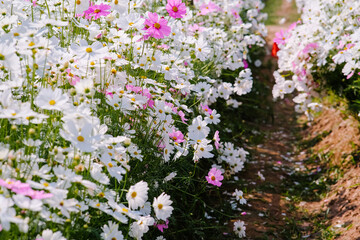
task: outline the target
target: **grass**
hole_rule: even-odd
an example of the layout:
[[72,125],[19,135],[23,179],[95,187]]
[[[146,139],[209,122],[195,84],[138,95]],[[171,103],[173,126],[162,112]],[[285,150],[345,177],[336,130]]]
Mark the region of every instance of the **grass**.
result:
[[[263,12],[268,14],[268,18],[265,22],[266,25],[277,25],[283,16],[279,16],[279,11],[283,1],[288,1],[286,0],[265,0],[265,7],[263,10]],[[284,16],[287,20],[289,22],[294,22],[298,20],[300,16],[297,12],[297,9],[295,1],[292,1],[292,11],[287,14],[289,15]]]
[[266,0],[265,3],[265,7],[263,10],[263,12],[268,14],[268,18],[265,22],[266,25],[275,25],[279,23],[280,18],[277,14],[279,6],[281,6],[282,2],[282,0]]

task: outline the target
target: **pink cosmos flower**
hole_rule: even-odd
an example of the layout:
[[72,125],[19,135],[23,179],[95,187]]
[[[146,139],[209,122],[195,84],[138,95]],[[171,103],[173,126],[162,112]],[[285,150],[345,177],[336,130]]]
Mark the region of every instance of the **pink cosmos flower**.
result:
[[0,179],[0,186],[2,186],[8,189],[17,194],[25,195],[30,197],[33,199],[40,199],[49,198],[53,196],[53,194],[44,192],[43,190],[41,191],[37,191],[32,189],[28,183],[22,183],[22,182],[18,180],[10,179],[6,180]]
[[204,112],[208,114],[211,115],[213,111],[212,111],[208,105],[204,105],[200,104],[202,108],[203,111],[206,111]]
[[214,3],[210,1],[208,4],[205,4],[205,3],[200,6],[200,14],[198,15],[207,15],[208,13],[221,11],[221,8],[217,5]]
[[186,122],[188,119],[185,118],[185,113],[183,111],[179,111],[178,114],[180,117],[183,123],[187,123]]
[[162,232],[165,231],[163,230],[168,228],[169,220],[166,220],[166,222],[161,224],[155,224],[157,223],[153,224]]
[[34,8],[35,7],[37,6],[37,0],[31,0],[33,1],[27,0],[25,1],[30,2],[32,2]]
[[205,28],[200,26],[201,25],[195,24],[194,25],[190,25],[189,27],[189,31],[190,30],[192,34],[199,33],[203,32]]
[[91,5],[88,10],[84,11],[85,17],[87,19],[95,18],[93,19],[95,20],[101,17],[102,16],[106,16],[110,14],[112,12],[108,11],[111,9],[111,6],[102,3],[99,5]]
[[172,133],[169,133],[169,137],[175,141],[175,142],[180,143],[184,142],[185,140],[184,141],[184,136],[181,131],[175,131],[174,128]]
[[77,76],[72,74],[71,71],[71,69],[69,68],[67,69],[66,70],[67,74],[68,73],[67,77],[69,81],[70,85],[74,86],[75,85],[80,81],[80,77]]
[[236,9],[232,9],[230,10],[232,15],[233,15],[235,19],[240,19],[240,17],[238,13],[239,11]]
[[248,64],[246,60],[244,59],[243,58],[244,69],[247,69],[249,65]]
[[169,14],[170,17],[177,18],[183,18],[186,13],[186,7],[184,3],[183,4],[181,0],[168,0],[168,2],[166,6],[166,9]]
[[222,175],[221,171],[214,167],[215,168],[213,168],[209,171],[208,176],[205,177],[208,182],[209,183],[219,187],[223,184],[219,181],[222,181],[224,177]]
[[289,27],[287,31],[289,32],[294,29],[296,29],[294,28],[298,25],[296,24],[301,24],[301,20],[297,20],[299,21],[292,23]]
[[146,30],[146,34],[143,38],[148,39],[149,37],[153,37],[157,39],[161,39],[165,36],[169,36],[171,32],[171,28],[167,25],[167,20],[158,16],[157,13],[153,13],[149,12],[148,15],[149,18],[145,20],[144,25],[145,23],[145,28],[142,30]]
[[213,140],[215,141],[214,145],[215,144],[216,149],[219,149],[220,143],[219,131],[216,131],[214,135]]
[[157,46],[157,48],[167,50],[170,48],[168,45],[164,44]]
[[274,42],[279,45],[285,45],[287,36],[287,32],[284,32],[282,29],[280,32],[276,32],[275,35],[276,37],[274,38]]

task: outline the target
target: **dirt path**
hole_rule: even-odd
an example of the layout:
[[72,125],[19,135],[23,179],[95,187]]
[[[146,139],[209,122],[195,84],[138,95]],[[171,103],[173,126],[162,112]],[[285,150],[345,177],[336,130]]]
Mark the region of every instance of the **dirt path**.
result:
[[[267,133],[262,144],[252,147],[252,161],[248,164],[245,175],[241,177],[249,180],[246,197],[249,204],[243,209],[247,214],[241,218],[247,223],[247,239],[287,239],[287,234],[284,228],[287,223],[286,219],[291,218],[292,212],[287,199],[284,195],[283,182],[295,168],[299,167],[294,159],[295,154],[296,132],[296,119],[293,103],[289,99],[284,101],[280,101],[274,105],[274,118],[273,123],[269,123],[260,127],[260,131]],[[264,61],[265,65],[272,67],[262,70],[263,78],[271,80],[267,83],[271,89],[274,82],[272,74],[276,66],[276,59],[266,55]],[[271,51],[274,36],[275,38],[275,33],[281,30],[286,30],[291,23],[288,22],[282,25],[277,25],[267,26],[268,30],[268,36],[266,39],[268,46],[269,54]],[[295,11],[287,0],[283,0],[283,4],[279,10],[277,15],[281,18],[287,16]],[[268,102],[272,102],[272,96],[269,96]],[[262,180],[261,174],[264,178]]]
[[[299,116],[296,116],[291,99],[285,99],[274,104],[274,122],[262,125],[259,130],[266,133],[263,143],[258,145],[249,147],[252,155],[251,160],[246,166],[246,170],[241,177],[248,180],[244,190],[248,205],[242,208],[243,212],[241,220],[245,221],[247,239],[341,239],[345,240],[360,239],[360,205],[358,199],[360,195],[360,156],[359,123],[348,114],[344,114],[345,108],[339,107],[337,102],[329,103],[324,110],[307,129],[303,128],[304,124],[299,124]],[[271,66],[261,71],[262,78],[271,89],[274,82],[272,74],[276,67],[276,59],[266,56],[263,62],[263,66]],[[267,43],[270,54],[275,33],[283,29],[287,29],[291,22],[287,22],[282,25],[267,25],[268,31]],[[297,12],[287,0],[283,0],[283,4],[277,14],[281,19]],[[270,95],[267,101],[273,101]]]

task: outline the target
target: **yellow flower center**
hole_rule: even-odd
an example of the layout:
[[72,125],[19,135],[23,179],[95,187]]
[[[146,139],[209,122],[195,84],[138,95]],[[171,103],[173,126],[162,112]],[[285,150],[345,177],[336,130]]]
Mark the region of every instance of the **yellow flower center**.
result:
[[80,2],[82,1],[78,0],[76,2],[77,5],[80,5],[82,3]]
[[154,26],[156,29],[160,29],[161,25],[159,23],[155,23]]
[[175,6],[174,5],[172,9],[174,12],[178,12],[178,8]]
[[56,102],[55,100],[51,100],[50,99],[49,104],[53,106],[54,104],[55,106]]
[[88,47],[87,49],[86,47],[86,52],[89,53],[93,52],[92,51],[92,48]]
[[158,208],[160,211],[163,207],[163,204],[159,203],[161,204],[158,204]]
[[79,142],[83,142],[85,140],[83,136],[78,136],[77,139]]
[[94,13],[98,13],[102,11],[100,9],[96,9],[95,8]]
[[214,181],[216,180],[215,176],[211,176],[211,180]]
[[137,194],[136,192],[132,192],[131,195],[132,198],[134,198],[138,195]]

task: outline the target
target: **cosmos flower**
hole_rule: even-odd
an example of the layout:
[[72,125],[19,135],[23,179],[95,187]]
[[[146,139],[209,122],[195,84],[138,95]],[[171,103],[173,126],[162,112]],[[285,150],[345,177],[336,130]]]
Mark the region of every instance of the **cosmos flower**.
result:
[[239,238],[245,237],[246,235],[245,231],[246,229],[246,228],[243,221],[242,221],[239,220],[234,223],[233,231],[234,229],[235,234],[237,234]]
[[86,20],[87,19],[91,19],[93,18],[95,20],[101,17],[102,16],[106,16],[110,14],[112,12],[108,11],[111,9],[111,6],[102,3],[98,5],[91,5],[88,10],[84,11]]
[[132,209],[138,209],[136,208],[141,207],[144,205],[148,198],[148,190],[149,190],[147,182],[141,181],[135,184],[136,185],[131,186],[127,194],[126,195],[126,199],[128,200],[129,206]]
[[166,9],[170,16],[174,18],[183,18],[186,13],[186,7],[184,3],[183,4],[181,0],[168,0],[166,7]]
[[153,13],[149,12],[148,15],[149,18],[145,20],[144,25],[145,23],[145,28],[142,30],[146,30],[146,38],[153,37],[157,39],[161,39],[165,37],[163,36],[169,36],[171,32],[171,28],[167,25],[167,20],[163,18],[158,18],[160,17],[156,14],[158,13]]
[[219,131],[216,131],[213,138],[216,149],[219,149],[220,143]]
[[205,177],[208,182],[209,183],[219,187],[223,184],[219,181],[222,181],[224,177],[222,175],[221,170],[218,170],[217,168],[213,168],[209,171],[208,176]]
[[173,132],[169,133],[169,137],[175,141],[177,143],[181,143],[185,141],[184,138],[184,136],[181,131],[175,131],[175,130],[174,128]]
[[172,201],[170,200],[170,196],[166,194],[163,192],[158,198],[154,198],[153,205],[154,210],[157,218],[165,221],[171,216],[173,209],[172,205],[171,207]]
[[61,89],[57,88],[53,90],[49,88],[43,88],[45,89],[41,89],[40,93],[38,95],[35,99],[35,104],[39,107],[43,109],[52,110],[58,110],[60,111],[66,109],[67,105],[67,102],[69,98],[67,94],[63,94]]

